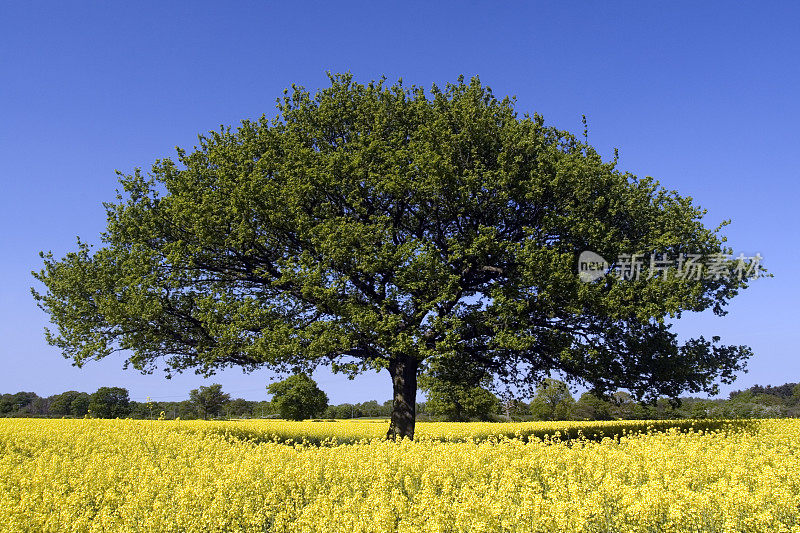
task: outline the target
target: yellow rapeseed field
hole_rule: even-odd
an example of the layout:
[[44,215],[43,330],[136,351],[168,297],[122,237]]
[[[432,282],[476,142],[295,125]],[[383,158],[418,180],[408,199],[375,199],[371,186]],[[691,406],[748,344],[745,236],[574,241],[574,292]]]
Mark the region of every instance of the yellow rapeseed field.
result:
[[[532,532],[688,532],[705,531],[800,532],[800,420],[754,422],[749,428],[696,429],[645,430],[640,422],[532,424],[419,424],[417,441],[381,441],[386,422],[317,422],[249,421],[213,422],[107,420],[40,420],[0,419],[0,531],[141,531],[164,532],[249,531],[410,532],[509,531]],[[595,441],[578,437],[583,428],[597,439],[597,428],[619,436]],[[550,431],[572,438],[535,438]]]

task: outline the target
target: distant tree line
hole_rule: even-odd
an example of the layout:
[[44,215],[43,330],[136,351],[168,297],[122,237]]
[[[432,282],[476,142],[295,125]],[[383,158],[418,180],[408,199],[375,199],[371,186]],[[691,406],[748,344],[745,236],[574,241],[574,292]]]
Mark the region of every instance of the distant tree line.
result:
[[[164,418],[169,419],[191,419],[224,417],[229,418],[276,417],[278,412],[269,401],[251,401],[239,398],[231,399],[229,395],[221,393],[221,386],[212,385],[193,390],[190,394],[190,399],[181,401],[149,401],[139,402],[130,400],[128,389],[117,387],[102,387],[93,393],[70,391],[43,398],[32,392],[22,392],[0,395],[0,416],[8,417],[127,418],[150,419]],[[221,403],[213,397],[215,391],[219,391],[223,397]],[[209,393],[201,389],[212,389]]]
[[[422,383],[428,401],[416,405],[421,419],[458,421],[477,420],[495,421],[510,420],[568,420],[758,418],[800,417],[800,383],[791,383],[775,386],[756,385],[747,389],[730,393],[728,399],[681,398],[678,404],[662,399],[650,405],[635,401],[631,395],[621,391],[603,398],[586,391],[576,399],[563,381],[547,379],[539,385],[533,398],[528,402],[514,398],[499,398],[483,386],[468,387],[433,381]],[[392,401],[380,402],[373,400],[364,402],[329,405],[327,397],[309,377],[293,377],[268,387],[273,401],[254,401],[230,397],[218,383],[192,390],[187,401],[131,401],[127,389],[119,387],[102,387],[93,393],[69,391],[43,398],[32,392],[20,392],[0,395],[0,416],[8,417],[127,418],[148,419],[281,418],[300,419],[313,418],[336,419],[367,418],[388,418],[392,410]]]
[[772,418],[800,417],[800,383],[788,383],[778,386],[765,386],[756,385],[745,390],[731,392],[728,399],[708,399],[692,397],[681,397],[677,403],[663,398],[653,403],[639,403],[628,392],[620,391],[603,398],[588,392],[583,393],[576,401],[563,381],[548,379],[538,386],[534,399],[528,404],[514,399],[501,402],[503,418],[515,420],[602,420],[625,419],[700,419]]

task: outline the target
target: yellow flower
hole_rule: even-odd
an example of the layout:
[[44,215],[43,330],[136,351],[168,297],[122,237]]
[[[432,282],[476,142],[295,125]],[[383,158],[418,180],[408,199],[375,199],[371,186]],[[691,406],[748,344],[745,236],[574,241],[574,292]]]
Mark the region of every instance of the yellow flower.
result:
[[0,419],[0,531],[100,531],[145,532],[266,531],[277,532],[336,531],[377,532],[612,531],[616,532],[761,531],[800,532],[800,464],[800,420],[758,421],[742,428],[709,425],[668,429],[664,422],[536,423],[504,424],[419,423],[417,441],[383,441],[384,422],[172,421],[78,419],[74,420]]

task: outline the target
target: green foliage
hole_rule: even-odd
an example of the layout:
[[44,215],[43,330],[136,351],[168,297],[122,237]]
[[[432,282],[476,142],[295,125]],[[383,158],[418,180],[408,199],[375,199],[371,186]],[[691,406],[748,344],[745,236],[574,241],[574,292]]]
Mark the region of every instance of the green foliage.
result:
[[590,392],[585,392],[580,397],[572,410],[574,418],[578,420],[612,420],[610,403]]
[[90,403],[90,397],[87,393],[75,391],[68,391],[58,395],[51,397],[49,408],[49,413],[55,415],[81,417],[87,414]]
[[680,409],[681,402],[665,398],[659,398],[654,405],[645,405],[645,418],[650,419],[675,419],[684,417],[683,413]]
[[256,409],[257,403],[258,402],[248,401],[241,398],[237,398],[228,402],[225,406],[225,410],[230,417],[251,417]]
[[90,394],[81,392],[71,401],[70,406],[70,415],[77,417],[81,417],[85,416],[88,412],[90,404]]
[[314,418],[323,413],[328,405],[328,397],[323,391],[319,389],[315,381],[304,373],[292,375],[285,380],[268,385],[267,390],[273,397],[272,401],[276,406],[282,418],[292,420],[301,420]]
[[179,418],[184,419],[193,419],[198,417],[198,411],[196,405],[192,402],[188,400],[183,400],[185,401],[178,402],[174,409],[174,415]]
[[627,389],[637,398],[677,397],[682,390],[715,392],[717,379],[729,384],[751,354],[747,347],[719,345],[719,338],[678,341],[668,321],[684,312],[711,309],[717,314],[749,281],[728,277],[702,279],[641,276],[638,280],[581,282],[576,273],[577,255],[588,248],[609,259],[625,254],[701,253],[700,261],[726,250],[720,233],[703,225],[704,210],[653,180],[621,172],[573,135],[546,125],[540,116],[517,115],[512,98],[497,99],[477,78],[427,90],[381,81],[361,85],[349,75],[332,75],[331,86],[314,95],[296,86],[277,102],[279,114],[207,134],[192,151],[179,150],[175,159],[158,160],[149,171],[120,176],[118,200],[106,204],[107,226],[97,250],[82,241],[61,260],[43,253],[44,268],[33,274],[46,290],[32,292],[55,326],[46,338],[78,366],[118,351],[127,354],[126,364],[147,373],[162,364],[169,373],[194,368],[207,375],[227,365],[308,372],[320,363],[348,373],[387,368],[395,375],[395,410],[404,409],[401,434],[412,434],[415,385],[410,376],[420,363],[439,358],[468,359],[505,384],[529,388],[553,371],[600,392]]
[[38,397],[36,393],[32,392],[19,392],[12,394],[5,394],[0,397],[0,413],[6,414],[26,411]]
[[58,395],[56,395],[51,398],[49,409],[50,413],[54,415],[59,415],[66,416],[71,414],[71,403],[76,396],[81,393],[77,391],[68,391]]
[[88,410],[94,418],[120,418],[125,417],[130,414],[131,408],[128,390],[124,388],[116,387],[101,387],[91,395],[88,406]]
[[425,376],[420,379],[420,388],[425,391],[427,400],[425,406],[427,414],[449,421],[492,420],[499,410],[499,400],[487,387],[489,383],[484,382],[484,386],[474,386],[438,380],[429,376]]
[[734,391],[730,393],[730,398],[735,400],[740,395],[745,395],[751,397],[757,396],[762,398],[771,397],[785,401],[797,395],[800,385],[796,383],[787,383],[776,386],[766,385],[768,386],[755,385],[743,391]]
[[560,420],[567,420],[571,418],[573,409],[575,402],[566,384],[562,381],[550,378],[546,378],[537,388],[536,393],[530,405],[530,410],[535,420],[547,420],[551,421]]
[[712,414],[714,407],[713,402],[701,401],[694,401],[689,410],[689,414],[691,418],[696,419],[701,419],[712,418]]
[[[800,387],[795,382],[778,386],[756,387],[731,393],[731,399],[712,399],[683,397],[677,402],[662,397],[654,404],[640,404],[627,393],[613,394],[605,400],[590,392],[583,393],[571,410],[570,420],[585,420],[641,419],[646,420],[698,419],[800,418],[800,408],[794,394]],[[31,392],[0,394],[0,407],[5,406],[6,411],[0,411],[3,416],[14,417],[46,416],[57,417],[83,417],[87,412],[91,395],[83,392],[68,391],[48,398],[42,398]],[[163,410],[166,419],[193,419],[198,417],[199,411],[194,403],[186,401],[128,402],[129,418],[157,418]],[[388,417],[392,411],[392,401],[380,404],[374,400],[355,404],[328,405],[323,414],[323,418],[337,418]],[[277,405],[268,401],[258,402],[236,399],[224,404],[223,413],[232,417],[251,418],[278,417]],[[497,410],[510,420],[527,420],[533,418],[531,412],[536,403],[527,404],[517,399],[503,401]],[[433,414],[425,403],[417,403],[416,410],[418,414],[443,418],[442,412],[433,404]],[[754,391],[766,390],[771,392],[753,394]],[[424,375],[421,380],[426,381],[430,376]]]
[[198,413],[205,419],[217,416],[221,413],[223,406],[230,401],[230,395],[222,392],[222,388],[221,384],[214,384],[207,386],[201,386],[197,389],[190,390],[189,400],[194,406]]
[[483,367],[462,354],[451,354],[432,358],[427,362],[426,370],[419,380],[419,386],[426,394],[427,400],[425,406],[428,415],[450,421],[491,420],[497,414],[500,403],[498,399],[490,390],[493,384],[491,377]]
[[526,419],[530,417],[530,405],[520,399],[507,397],[501,401],[501,410],[504,415],[506,420],[518,421]]
[[628,420],[644,419],[648,418],[648,411],[646,407],[636,400],[630,393],[623,391],[619,391],[612,394],[610,397],[611,410],[613,418]]

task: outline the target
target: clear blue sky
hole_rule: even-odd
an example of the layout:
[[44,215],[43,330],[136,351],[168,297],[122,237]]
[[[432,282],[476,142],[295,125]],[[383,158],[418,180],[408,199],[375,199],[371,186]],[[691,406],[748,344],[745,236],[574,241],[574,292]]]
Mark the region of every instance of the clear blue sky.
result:
[[[43,340],[47,318],[30,297],[31,270],[40,268],[39,250],[51,250],[59,256],[73,248],[76,234],[94,242],[106,222],[101,202],[114,199],[115,169],[128,171],[174,153],[174,146],[193,147],[198,133],[274,112],[274,99],[293,82],[314,89],[326,85],[325,71],[351,71],[362,82],[382,76],[428,86],[478,74],[498,95],[517,95],[519,112],[540,112],[548,123],[580,133],[582,113],[590,120],[589,140],[607,157],[619,146],[621,169],[657,178],[707,207],[709,225],[732,217],[727,233],[735,252],[761,253],[775,278],[759,281],[732,303],[728,317],[686,316],[678,327],[683,334],[721,335],[726,342],[750,345],[757,353],[735,387],[800,380],[798,309],[798,148],[800,64],[800,9],[793,3],[659,2],[444,3],[154,2],[16,2],[0,4],[0,335],[0,392],[31,390],[43,396],[71,389],[91,391],[104,384],[129,387],[133,399],[181,399],[196,385],[217,381],[236,396],[262,400],[269,372],[227,371],[208,381],[190,374],[168,381],[159,374],[144,376],[123,369],[119,356],[76,370]],[[321,371],[315,375],[335,403],[390,397],[388,375],[369,374],[353,382]]]

